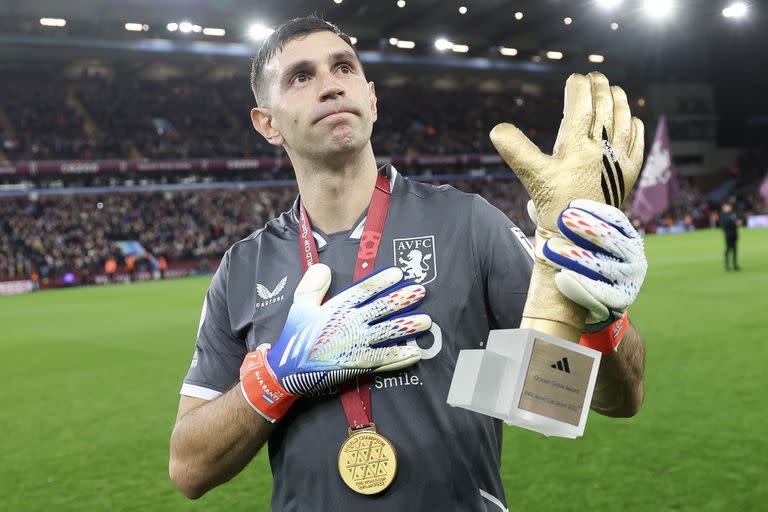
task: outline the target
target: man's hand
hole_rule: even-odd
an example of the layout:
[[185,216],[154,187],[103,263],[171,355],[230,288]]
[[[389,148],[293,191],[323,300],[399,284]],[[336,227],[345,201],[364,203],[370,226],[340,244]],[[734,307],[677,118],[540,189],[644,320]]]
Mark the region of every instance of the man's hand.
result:
[[282,332],[274,346],[263,344],[247,355],[241,368],[241,389],[246,399],[255,410],[272,422],[280,419],[299,395],[329,388],[361,374],[401,369],[417,362],[422,354],[417,347],[390,345],[430,329],[432,320],[425,313],[409,312],[424,299],[425,287],[403,281],[403,272],[395,267],[388,267],[350,286],[324,304],[321,303],[331,283],[331,271],[325,264],[310,266],[294,293],[294,301]]
[[[587,324],[609,323],[619,318],[634,301],[645,278],[647,267],[643,241],[624,214],[614,207],[590,200],[575,200],[558,216],[557,225],[561,236],[549,238],[541,247],[536,248],[537,256],[558,270],[554,281],[563,295],[588,309]],[[530,202],[528,206],[529,213],[535,223],[537,212]]]
[[571,75],[566,84],[563,117],[552,156],[545,155],[515,126],[505,123],[497,125],[490,133],[490,138],[501,155],[519,177],[535,203],[540,227],[555,232],[558,214],[574,199],[592,199],[619,207],[640,174],[644,145],[644,128],[641,120],[632,117],[625,92],[619,87],[611,85],[602,73],[594,72],[586,76],[575,74]]

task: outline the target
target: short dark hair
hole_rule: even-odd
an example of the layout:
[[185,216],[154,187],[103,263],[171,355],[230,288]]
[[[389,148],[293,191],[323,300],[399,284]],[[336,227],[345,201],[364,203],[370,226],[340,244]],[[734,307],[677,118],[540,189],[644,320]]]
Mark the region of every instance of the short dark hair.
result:
[[359,54],[352,42],[350,36],[343,32],[334,24],[315,15],[293,18],[279,27],[267,38],[255,56],[252,61],[250,80],[257,106],[264,101],[264,90],[265,82],[264,69],[268,62],[290,41],[316,32],[327,31],[334,33],[350,46],[359,60]]

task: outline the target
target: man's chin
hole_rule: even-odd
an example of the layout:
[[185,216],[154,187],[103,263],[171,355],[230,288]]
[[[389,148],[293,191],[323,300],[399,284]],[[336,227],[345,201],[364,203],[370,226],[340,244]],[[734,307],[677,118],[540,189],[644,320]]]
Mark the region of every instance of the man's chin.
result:
[[343,153],[360,150],[364,146],[366,141],[362,140],[361,133],[351,126],[346,124],[334,126],[328,137],[325,148],[329,153]]
[[364,149],[367,141],[361,141],[358,137],[351,136],[347,137],[335,138],[328,141],[319,148],[318,157],[326,161],[341,161],[352,158]]

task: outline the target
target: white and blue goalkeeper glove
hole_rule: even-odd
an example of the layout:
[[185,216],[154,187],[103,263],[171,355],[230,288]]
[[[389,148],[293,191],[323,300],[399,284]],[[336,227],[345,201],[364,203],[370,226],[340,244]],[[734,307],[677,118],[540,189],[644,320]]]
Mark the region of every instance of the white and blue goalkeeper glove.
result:
[[331,270],[324,264],[315,264],[308,269],[298,286],[283,331],[273,346],[266,343],[247,355],[240,370],[241,389],[246,399],[255,410],[271,421],[280,420],[298,396],[333,387],[344,381],[366,373],[396,370],[412,365],[421,358],[419,347],[391,345],[406,338],[410,338],[431,328],[431,319],[427,314],[411,311],[422,302],[426,292],[423,286],[403,281],[403,272],[395,267],[385,268],[351,285],[323,304],[323,299],[331,283]]
[[[587,319],[588,332],[596,330],[588,328],[591,323],[606,326],[618,319],[635,300],[646,275],[647,265],[643,241],[628,219],[618,208],[595,201],[582,199],[571,201],[566,209],[561,212],[556,223],[562,236],[548,239],[542,247],[536,247],[537,255],[559,271],[554,279],[560,292],[589,311]],[[529,201],[528,210],[535,223],[536,215],[533,203]]]

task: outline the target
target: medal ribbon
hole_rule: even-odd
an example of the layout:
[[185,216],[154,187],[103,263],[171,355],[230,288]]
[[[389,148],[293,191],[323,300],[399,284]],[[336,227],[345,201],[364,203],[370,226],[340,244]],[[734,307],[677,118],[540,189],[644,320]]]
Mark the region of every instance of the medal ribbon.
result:
[[[373,271],[376,257],[387,214],[390,197],[390,183],[386,176],[378,172],[376,183],[369,206],[364,228],[357,255],[353,283],[367,276]],[[355,381],[344,382],[339,386],[342,404],[351,430],[369,427],[372,421],[370,390],[370,379],[368,375],[358,377]],[[309,266],[319,262],[317,248],[304,205],[300,202],[299,231],[302,267],[304,273]]]

